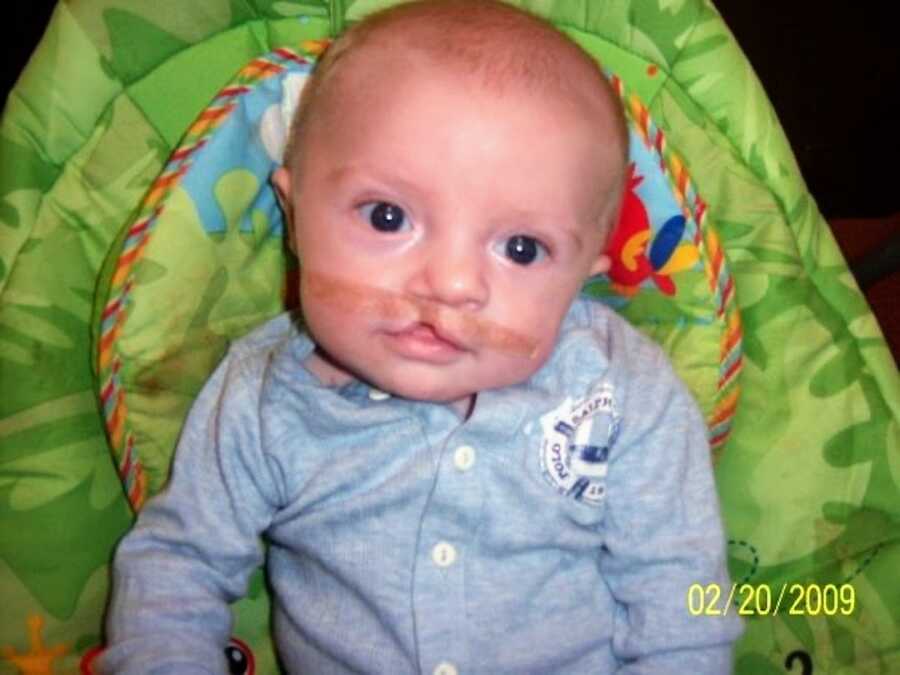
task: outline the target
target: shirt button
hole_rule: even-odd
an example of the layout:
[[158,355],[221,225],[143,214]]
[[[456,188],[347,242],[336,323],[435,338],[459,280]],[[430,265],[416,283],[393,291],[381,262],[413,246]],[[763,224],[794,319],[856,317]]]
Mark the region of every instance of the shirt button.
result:
[[458,670],[453,663],[446,662],[440,662],[435,668],[432,675],[458,675]]
[[440,567],[448,567],[454,564],[457,557],[457,553],[454,546],[447,542],[440,542],[432,548],[432,559],[435,564]]
[[454,461],[456,468],[462,471],[466,471],[474,465],[476,452],[473,447],[466,445],[462,445],[455,450],[454,457]]
[[370,388],[368,394],[369,399],[373,401],[382,401],[386,400],[390,398],[390,394],[387,393],[374,388]]

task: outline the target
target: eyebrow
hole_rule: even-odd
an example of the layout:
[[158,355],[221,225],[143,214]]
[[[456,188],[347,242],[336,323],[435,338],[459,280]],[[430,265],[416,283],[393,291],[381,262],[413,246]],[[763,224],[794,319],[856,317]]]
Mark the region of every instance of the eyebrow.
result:
[[388,185],[398,185],[403,191],[422,192],[421,187],[410,181],[398,175],[379,169],[378,170],[359,164],[350,164],[334,168],[326,174],[326,180],[341,183],[350,181],[357,175],[370,176],[375,182]]

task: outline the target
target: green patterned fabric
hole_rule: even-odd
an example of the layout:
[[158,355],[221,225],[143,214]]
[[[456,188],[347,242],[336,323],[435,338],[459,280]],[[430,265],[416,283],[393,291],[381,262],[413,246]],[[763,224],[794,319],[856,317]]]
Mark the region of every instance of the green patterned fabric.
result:
[[[737,649],[735,670],[742,675],[793,673],[900,673],[900,498],[900,380],[883,339],[798,171],[789,146],[756,78],[715,10],[701,0],[535,0],[518,3],[554,20],[637,92],[686,164],[708,207],[730,263],[744,327],[743,394],[733,434],[718,463],[717,474],[730,539],[732,576],[778,596],[783,584],[850,585],[855,593],[852,613],[812,612],[748,617],[746,634]],[[100,643],[110,553],[132,518],[109,454],[92,366],[94,301],[106,259],[120,250],[114,245],[189,124],[245,63],[272,48],[330,36],[344,24],[390,2],[383,0],[296,2],[289,0],[72,0],[59,4],[45,38],[9,99],[0,128],[0,598],[0,675],[36,674],[41,658],[54,673],[77,672],[84,654]],[[274,672],[274,661],[265,644],[265,599],[259,577],[234,632],[253,647],[257,673]],[[198,331],[209,315],[196,311]]]

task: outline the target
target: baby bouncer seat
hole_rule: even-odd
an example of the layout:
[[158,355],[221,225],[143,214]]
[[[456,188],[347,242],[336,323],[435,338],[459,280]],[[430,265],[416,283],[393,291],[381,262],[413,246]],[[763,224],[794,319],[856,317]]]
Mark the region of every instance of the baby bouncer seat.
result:
[[[295,303],[296,265],[284,247],[281,218],[267,180],[284,139],[284,97],[295,95],[329,37],[392,0],[166,0],[72,0],[58,5],[46,34],[7,102],[0,137],[0,675],[88,672],[101,643],[110,556],[144,500],[162,486],[187,407],[231,340]],[[584,292],[623,313],[665,347],[706,413],[729,542],[733,589],[686,588],[684,611],[743,613],[747,629],[735,652],[735,673],[900,673],[900,428],[900,383],[884,341],[801,177],[780,126],[753,72],[715,9],[704,0],[517,1],[554,22],[604,64],[629,118],[633,149],[624,213],[612,245],[613,270],[588,284]],[[235,610],[234,636],[227,648],[233,672],[278,672],[268,635],[268,601],[261,572]]]

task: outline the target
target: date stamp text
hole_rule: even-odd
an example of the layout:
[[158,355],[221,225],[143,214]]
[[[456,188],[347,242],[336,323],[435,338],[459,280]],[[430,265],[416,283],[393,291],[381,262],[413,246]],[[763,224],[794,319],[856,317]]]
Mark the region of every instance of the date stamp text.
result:
[[692,616],[724,616],[734,611],[741,616],[768,616],[783,613],[790,615],[821,616],[852,615],[856,607],[856,589],[849,583],[840,584],[792,583],[774,587],[768,584],[734,583],[729,589],[714,583],[703,585],[694,582],[687,590],[687,609]]

